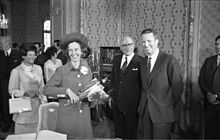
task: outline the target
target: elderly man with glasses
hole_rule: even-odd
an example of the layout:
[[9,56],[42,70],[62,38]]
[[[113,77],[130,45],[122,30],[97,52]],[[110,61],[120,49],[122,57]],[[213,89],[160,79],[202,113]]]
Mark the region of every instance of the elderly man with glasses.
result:
[[132,139],[136,138],[137,125],[138,121],[138,108],[141,92],[141,82],[140,67],[140,63],[143,58],[134,53],[134,49],[135,47],[134,42],[132,38],[128,36],[126,36],[122,38],[122,39],[120,48],[123,54],[121,55],[115,56],[113,61],[112,76],[112,86],[113,90],[112,94],[113,104],[112,109],[113,107],[113,114],[115,129],[115,137],[119,138],[128,139]]

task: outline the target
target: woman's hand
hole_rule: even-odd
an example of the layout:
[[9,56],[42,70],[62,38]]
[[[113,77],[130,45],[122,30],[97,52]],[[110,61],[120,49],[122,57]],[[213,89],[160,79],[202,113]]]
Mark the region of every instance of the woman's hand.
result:
[[71,101],[71,103],[77,103],[79,101],[79,97],[70,89],[68,88],[66,91],[66,93],[69,97]]
[[33,98],[38,97],[38,94],[35,92],[30,91],[26,91],[24,94],[25,97],[28,97]]

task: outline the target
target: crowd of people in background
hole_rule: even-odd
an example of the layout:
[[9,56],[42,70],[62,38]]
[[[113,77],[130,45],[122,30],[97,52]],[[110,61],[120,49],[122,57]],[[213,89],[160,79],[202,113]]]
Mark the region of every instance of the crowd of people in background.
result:
[[[59,109],[56,132],[64,133],[76,137],[93,137],[93,133],[91,121],[90,110],[88,102],[83,102],[79,101],[79,92],[83,86],[84,86],[93,78],[91,70],[87,62],[84,58],[87,58],[91,52],[91,50],[88,46],[88,41],[86,37],[79,33],[74,33],[65,36],[62,40],[54,40],[54,44],[46,49],[44,45],[40,42],[24,43],[19,46],[17,43],[12,43],[10,36],[2,37],[0,38],[1,66],[0,76],[1,82],[0,86],[1,96],[1,103],[0,107],[1,113],[0,117],[1,117],[3,123],[2,132],[9,132],[10,127],[14,127],[14,134],[36,133],[39,118],[39,105],[52,101],[60,102]],[[9,114],[9,99],[12,97],[19,97],[23,98],[30,97],[31,101],[32,110],[30,111],[19,113]],[[68,106],[65,105],[68,99],[58,99],[57,96],[59,94],[67,95],[71,101],[72,104]],[[81,72],[82,67],[85,72]],[[79,112],[79,106],[82,112]],[[61,42],[62,44],[62,50],[61,47]]]
[[[1,88],[4,93],[0,99],[4,101],[0,107],[4,107],[2,115],[5,127],[4,131],[7,131],[12,123],[10,116],[9,118],[8,100],[11,95],[18,97],[31,97],[31,103],[33,107],[32,111],[13,115],[13,120],[15,123],[15,134],[31,133],[36,132],[38,119],[38,113],[39,105],[50,100],[55,100],[59,94],[65,95],[69,98],[59,98],[59,107],[56,132],[63,133],[72,136],[84,138],[92,138],[93,136],[90,111],[88,102],[81,102],[79,97],[81,88],[87,84],[93,78],[91,70],[87,62],[84,58],[88,57],[91,51],[88,46],[88,39],[83,35],[79,33],[72,33],[65,36],[60,40],[55,40],[53,46],[46,49],[42,43],[37,42],[21,44],[20,49],[16,43],[12,44],[10,37],[5,43],[1,37],[1,40],[3,48],[1,56],[5,59],[1,66]],[[130,139],[143,138],[155,139],[160,138],[171,139],[171,130],[174,123],[178,122],[178,105],[182,92],[183,86],[180,66],[175,58],[159,50],[158,45],[159,40],[158,35],[154,29],[145,29],[141,35],[145,58],[136,54],[134,40],[129,36],[123,37],[121,42],[120,49],[123,55],[115,56],[113,62],[112,74],[111,79],[112,83],[110,95],[110,100],[113,113],[113,118],[116,138]],[[9,59],[6,52],[10,52],[16,56]],[[70,105],[67,104],[70,98]],[[6,65],[11,67],[5,67]]]
[[[8,132],[10,128],[14,126],[15,121],[15,134],[20,134],[22,133],[35,132],[38,121],[38,115],[39,101],[46,102],[46,98],[42,96],[37,98],[36,94],[42,94],[43,87],[55,72],[56,69],[61,66],[67,62],[67,57],[61,49],[59,44],[61,40],[55,40],[53,45],[45,50],[45,46],[40,42],[26,43],[19,45],[16,43],[12,43],[10,36],[4,36],[0,38],[0,47],[1,45],[0,54],[1,65],[0,70],[0,106],[1,110],[0,116],[2,124],[2,132]],[[16,97],[26,97],[24,96],[32,97],[32,106],[33,110],[30,114],[30,112],[13,115],[13,116],[9,114],[9,100],[12,94]]]
[[[81,89],[92,79],[93,75],[91,70],[85,58],[89,56],[91,50],[88,45],[88,40],[83,34],[77,33],[72,33],[65,36],[60,40],[54,40],[54,44],[45,50],[44,44],[38,42],[28,43],[24,43],[20,46],[16,43],[12,43],[11,38],[7,36],[0,38],[0,107],[1,119],[3,123],[2,131],[7,132],[13,123],[12,117],[9,113],[9,100],[10,96],[21,97],[30,97],[33,110],[28,112],[13,114],[13,120],[15,123],[15,134],[31,133],[36,132],[38,120],[38,110],[40,105],[56,98],[61,94],[69,98],[59,98],[59,107],[56,132],[58,132],[81,138],[92,138],[93,136],[89,104],[88,102],[82,102],[79,97]],[[153,29],[144,29],[140,35],[143,52],[145,57],[139,56],[135,51],[135,43],[131,36],[124,36],[121,41],[120,48],[122,54],[115,56],[113,60],[113,66],[111,76],[111,88],[109,94],[111,97],[109,101],[111,107],[113,111],[113,118],[116,138],[129,139],[171,139],[171,134],[180,121],[180,110],[181,98],[183,91],[183,82],[181,66],[173,56],[162,51],[159,47],[159,34]],[[210,128],[205,131],[206,138],[219,138],[218,132],[213,129],[218,130],[219,126],[219,108],[219,96],[220,88],[214,88],[215,83],[220,83],[214,81],[217,74],[219,70],[219,60],[220,62],[219,51],[220,37],[218,36],[215,41],[215,48],[218,55],[208,58],[205,62],[201,70],[199,78],[199,83],[200,87],[204,93],[206,109],[205,113],[205,127]],[[212,127],[215,123],[216,127]]]

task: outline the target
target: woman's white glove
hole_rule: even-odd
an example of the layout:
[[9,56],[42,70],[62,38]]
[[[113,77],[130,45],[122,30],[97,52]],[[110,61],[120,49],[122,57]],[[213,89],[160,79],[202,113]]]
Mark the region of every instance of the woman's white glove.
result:
[[72,105],[74,103],[77,103],[79,101],[79,97],[70,89],[68,88],[66,91],[66,93],[69,97],[71,101]]

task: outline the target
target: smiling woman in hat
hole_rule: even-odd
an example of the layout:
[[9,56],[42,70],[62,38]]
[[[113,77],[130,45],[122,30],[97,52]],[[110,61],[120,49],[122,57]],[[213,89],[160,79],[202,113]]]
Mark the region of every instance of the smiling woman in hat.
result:
[[59,107],[57,125],[56,131],[62,133],[66,134],[70,136],[85,138],[89,138],[93,137],[92,128],[91,124],[90,109],[87,102],[83,102],[79,101],[80,89],[89,82],[92,78],[92,73],[90,69],[86,60],[81,57],[88,56],[87,52],[89,52],[88,42],[87,38],[83,35],[79,33],[73,33],[65,36],[61,41],[62,49],[66,51],[70,59],[65,65],[57,69],[55,73],[48,82],[44,88],[44,94],[48,96],[61,97],[66,96],[69,98],[59,98]]

